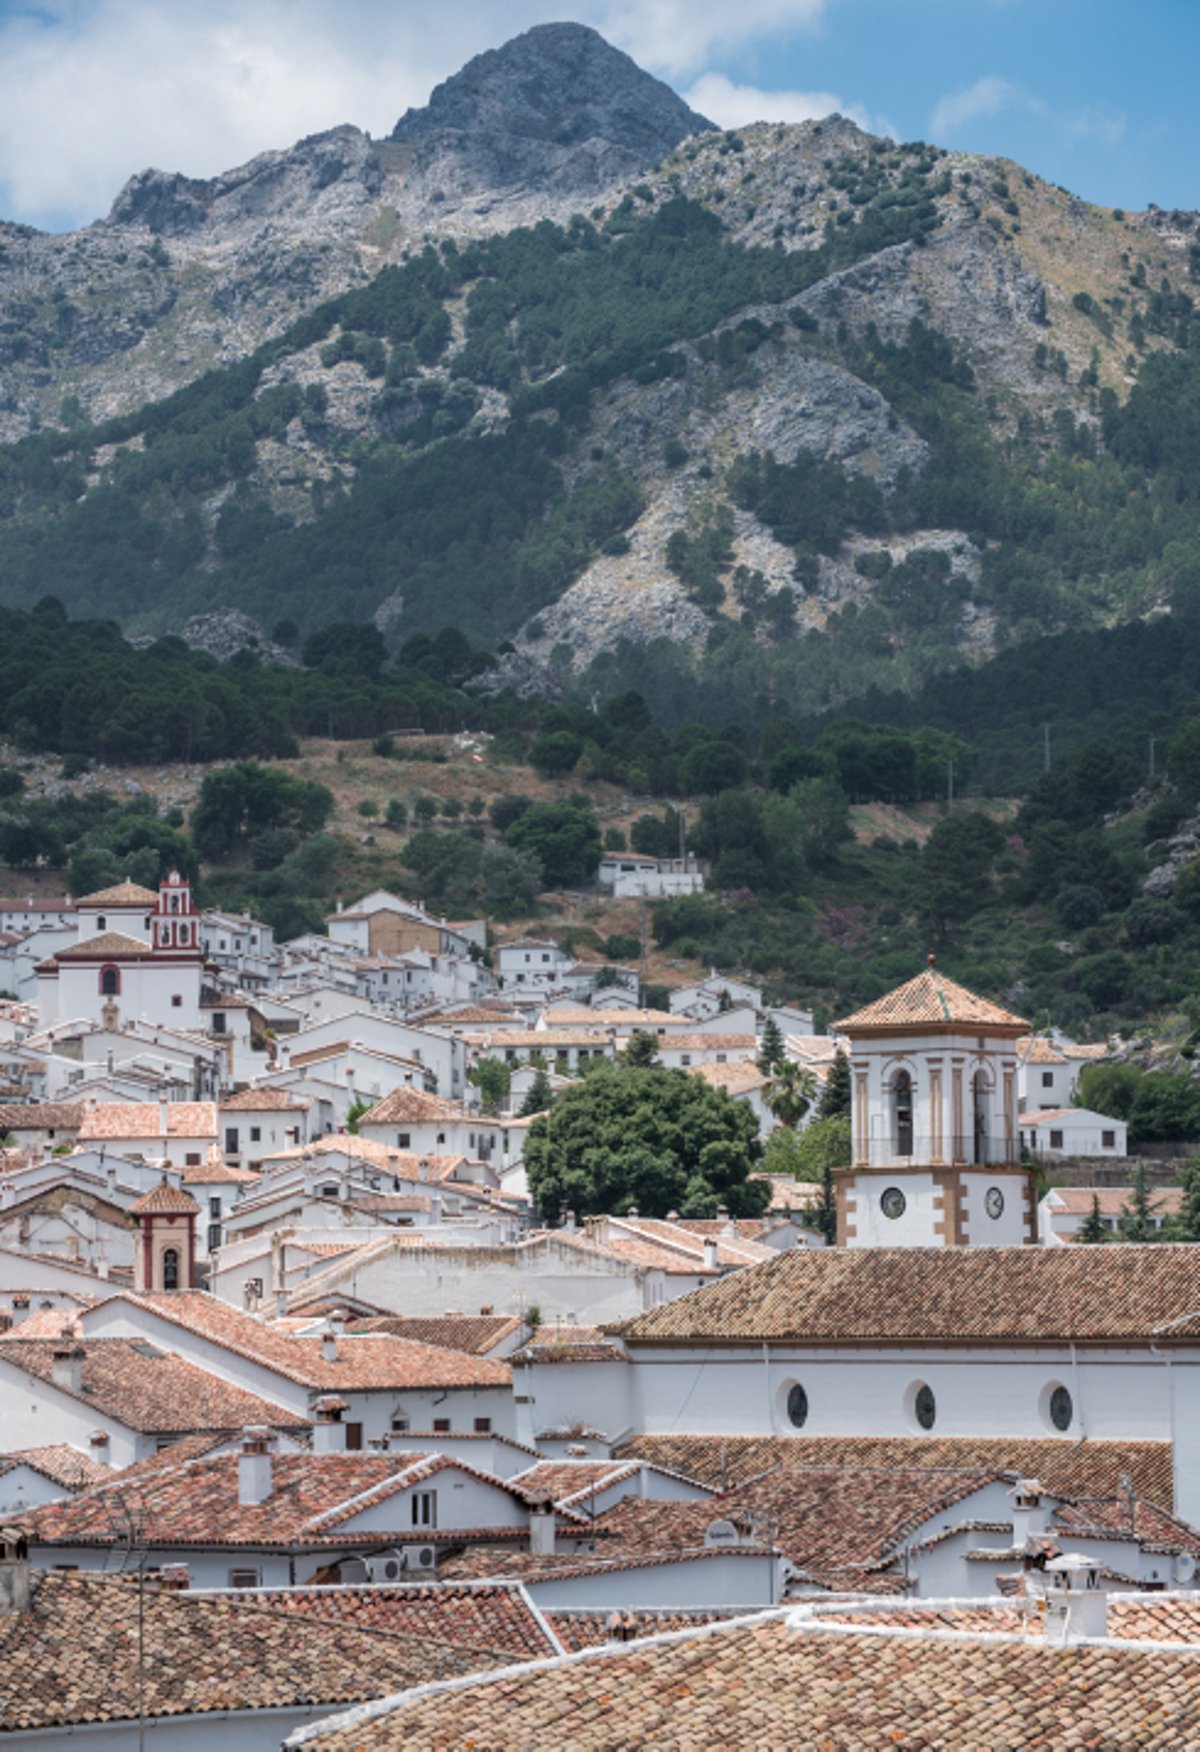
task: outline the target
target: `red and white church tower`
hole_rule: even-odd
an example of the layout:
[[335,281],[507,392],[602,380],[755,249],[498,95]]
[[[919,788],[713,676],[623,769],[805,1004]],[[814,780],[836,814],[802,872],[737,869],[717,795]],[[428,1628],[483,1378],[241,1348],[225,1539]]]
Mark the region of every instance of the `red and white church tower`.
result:
[[44,1026],[60,1020],[92,1020],[106,1027],[116,1027],[121,1017],[191,1030],[204,1026],[201,1005],[203,966],[200,919],[192,896],[191,883],[174,870],[159,886],[158,897],[127,884],[77,902],[81,938],[37,966],[39,1017]]

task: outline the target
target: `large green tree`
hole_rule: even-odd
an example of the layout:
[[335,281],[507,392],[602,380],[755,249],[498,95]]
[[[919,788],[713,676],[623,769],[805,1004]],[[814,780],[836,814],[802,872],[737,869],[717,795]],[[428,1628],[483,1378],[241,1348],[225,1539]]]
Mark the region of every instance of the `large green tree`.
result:
[[601,1063],[579,1085],[561,1092],[551,1112],[532,1125],[524,1156],[530,1189],[543,1220],[554,1221],[564,1209],[593,1214],[618,1214],[635,1204],[643,1215],[662,1216],[672,1209],[690,1217],[712,1217],[723,1204],[736,1216],[761,1215],[770,1195],[766,1182],[747,1179],[761,1153],[755,1121],[747,1105],[683,1072],[656,1067]]
[[505,836],[509,845],[538,857],[548,887],[561,887],[593,880],[601,855],[601,836],[593,814],[568,802],[533,804],[508,828]]

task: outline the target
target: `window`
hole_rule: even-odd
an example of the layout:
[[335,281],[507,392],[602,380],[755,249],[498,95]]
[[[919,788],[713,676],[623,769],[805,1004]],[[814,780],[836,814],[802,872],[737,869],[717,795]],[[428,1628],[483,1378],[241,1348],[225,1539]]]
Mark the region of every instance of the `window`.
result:
[[1053,1387],[1049,1397],[1048,1408],[1050,1422],[1055,1430],[1063,1434],[1070,1428],[1073,1417],[1073,1404],[1072,1397],[1068,1389],[1060,1384]]
[[451,1419],[442,1417],[444,1418],[434,1418],[432,1424],[433,1433],[450,1433],[451,1429]]
[[236,1589],[252,1589],[259,1587],[260,1575],[259,1570],[252,1568],[234,1568],[229,1571],[229,1587]]
[[397,1146],[402,1149],[407,1150],[411,1148],[411,1133],[405,1132],[399,1132],[397,1135]]
[[104,932],[107,928],[107,919],[105,915],[99,915],[96,922],[98,932]]
[[250,1142],[255,1143],[261,1141],[261,1127],[257,1126],[250,1126]]
[[100,977],[100,995],[105,996],[116,996],[120,994],[120,974],[118,969],[114,967],[106,967],[101,970]]
[[910,1157],[913,1153],[913,1097],[911,1077],[905,1070],[896,1072],[892,1085],[895,1154]]
[[189,924],[182,924],[179,929],[179,942],[185,945],[190,943],[191,933]]
[[410,1421],[408,1417],[398,1414],[393,1416],[391,1423],[391,1430],[395,1433],[404,1433],[408,1431],[410,1427]]
[[345,1423],[345,1444],[347,1451],[361,1451],[363,1447],[363,1426],[362,1421]]
[[419,1491],[414,1493],[411,1506],[412,1526],[433,1528],[437,1527],[437,1492],[432,1491]]
[[1043,1071],[1041,1074],[1041,1086],[1046,1089],[1053,1087],[1054,1081],[1054,1076],[1052,1071]]
[[222,1012],[214,1012],[212,1018],[212,1032],[222,1035],[226,1033],[226,1015]]
[[690,1066],[692,1062],[692,1058],[690,1053],[681,1054],[681,1066],[685,1067]]
[[239,1153],[239,1133],[237,1128],[227,1127],[225,1131],[225,1153],[233,1155]]
[[475,1433],[491,1433],[492,1425],[490,1417],[478,1417],[474,1419],[474,1429]]
[[216,1219],[220,1218],[222,1211],[221,1200],[219,1196],[210,1196],[209,1203],[210,1217]]
[[800,1383],[793,1383],[788,1390],[786,1408],[788,1420],[795,1428],[802,1428],[807,1421],[809,1408],[806,1391]]
[[176,1248],[166,1248],[162,1256],[162,1278],[164,1290],[177,1290],[179,1286],[179,1255]]
[[209,1223],[207,1230],[207,1247],[210,1253],[220,1248],[222,1239],[222,1231],[220,1223]]
[[1115,1149],[1116,1145],[1116,1135],[1114,1130],[1103,1130],[1101,1138],[1102,1148],[1109,1149]]
[[1063,1131],[1052,1129],[1049,1134],[1050,1138],[1050,1149],[1059,1149],[1063,1148]]
[[932,1389],[926,1384],[920,1384],[915,1393],[913,1403],[913,1414],[918,1427],[924,1431],[932,1431],[936,1421],[936,1401]]
[[198,1151],[185,1154],[185,1164],[189,1166],[199,1166],[201,1161],[201,1157]]
[[173,994],[171,998],[171,1003],[172,1007],[182,1007],[183,1003],[182,995],[178,994]]

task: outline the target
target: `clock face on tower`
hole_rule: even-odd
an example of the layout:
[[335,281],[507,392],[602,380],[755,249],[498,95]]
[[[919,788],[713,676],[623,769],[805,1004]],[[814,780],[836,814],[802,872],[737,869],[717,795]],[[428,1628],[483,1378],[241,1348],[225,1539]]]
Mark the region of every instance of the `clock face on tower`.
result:
[[997,1219],[1001,1216],[1004,1208],[1004,1196],[1002,1190],[998,1187],[990,1187],[985,1196],[985,1208],[990,1218]]

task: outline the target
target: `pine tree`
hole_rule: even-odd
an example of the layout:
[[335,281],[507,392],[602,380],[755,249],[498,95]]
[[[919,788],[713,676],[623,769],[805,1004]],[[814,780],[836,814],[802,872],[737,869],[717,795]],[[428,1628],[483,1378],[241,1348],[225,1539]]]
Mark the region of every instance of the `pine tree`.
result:
[[1200,1242],[1200,1163],[1193,1162],[1184,1170],[1182,1178],[1183,1195],[1179,1211],[1166,1225],[1171,1240],[1192,1243]]
[[1107,1235],[1101,1215],[1098,1195],[1094,1194],[1090,1212],[1077,1232],[1076,1241],[1080,1244],[1099,1244],[1105,1242]]
[[851,1074],[849,1061],[845,1052],[839,1048],[836,1053],[824,1086],[818,1111],[818,1118],[849,1117],[851,1110]]
[[1118,1221],[1120,1232],[1125,1240],[1133,1242],[1149,1242],[1157,1239],[1158,1233],[1151,1219],[1159,1207],[1151,1199],[1145,1164],[1139,1160],[1134,1172],[1130,1196],[1123,1206]]
[[815,1225],[824,1238],[829,1247],[837,1244],[837,1212],[836,1193],[832,1166],[827,1162],[822,1170],[820,1200],[815,1213]]
[[646,1067],[654,1064],[658,1057],[659,1045],[657,1036],[648,1030],[637,1029],[633,1031],[629,1037],[622,1058],[624,1065]]
[[785,1049],[784,1040],[781,1030],[772,1016],[768,1015],[761,1034],[757,1059],[758,1068],[764,1076],[770,1076],[784,1057]]
[[554,1100],[554,1092],[544,1066],[538,1066],[533,1080],[518,1111],[518,1117],[525,1118],[548,1111]]

